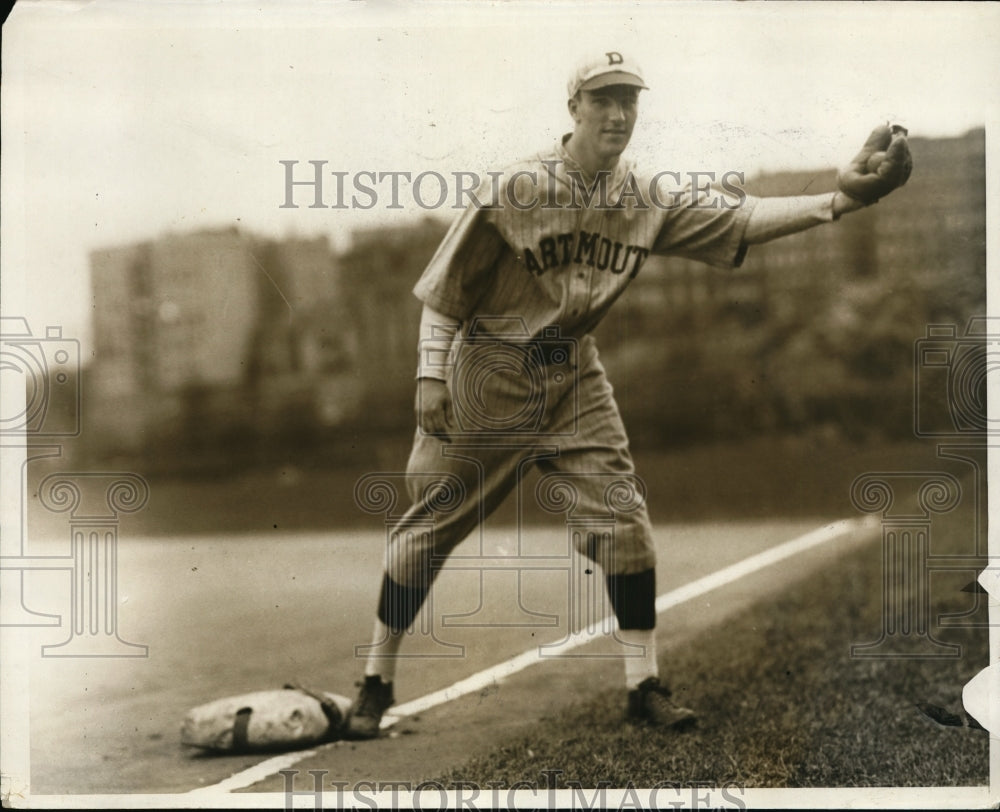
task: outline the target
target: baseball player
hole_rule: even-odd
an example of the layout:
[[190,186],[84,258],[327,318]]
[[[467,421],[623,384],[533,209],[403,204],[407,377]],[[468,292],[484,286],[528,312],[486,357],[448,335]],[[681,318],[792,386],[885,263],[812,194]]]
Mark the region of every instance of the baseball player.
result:
[[[677,172],[642,172],[622,156],[636,123],[639,93],[647,88],[640,67],[625,53],[594,53],[571,74],[567,91],[573,131],[548,150],[495,174],[452,226],[413,290],[422,303],[416,401],[417,432],[407,468],[412,505],[390,534],[373,636],[360,691],[348,721],[349,737],[377,737],[383,712],[393,704],[395,670],[402,639],[428,594],[440,562],[515,489],[525,463],[576,478],[580,514],[607,512],[603,491],[608,477],[630,478],[635,474],[626,434],[591,333],[651,253],[691,257],[721,268],[739,267],[748,246],[828,222],[871,203],[906,182],[912,165],[904,131],[879,126],[841,177],[837,193],[766,199],[692,186]],[[626,719],[681,728],[696,720],[696,713],[675,703],[659,676],[655,635],[655,556],[648,513],[641,499],[637,509],[620,514],[613,534],[580,534],[577,551],[601,566],[620,639],[644,654],[625,659]],[[454,511],[435,510],[435,500],[458,481],[463,499]],[[532,440],[549,451],[532,454]]]

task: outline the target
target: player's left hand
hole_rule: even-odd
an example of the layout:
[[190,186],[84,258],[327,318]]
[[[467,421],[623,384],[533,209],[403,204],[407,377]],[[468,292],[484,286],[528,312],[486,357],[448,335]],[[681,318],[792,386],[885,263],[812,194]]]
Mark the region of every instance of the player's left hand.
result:
[[846,168],[838,174],[838,188],[847,196],[866,205],[873,203],[906,183],[912,171],[912,159],[907,140],[907,130],[899,125],[885,125],[875,127],[860,151]]

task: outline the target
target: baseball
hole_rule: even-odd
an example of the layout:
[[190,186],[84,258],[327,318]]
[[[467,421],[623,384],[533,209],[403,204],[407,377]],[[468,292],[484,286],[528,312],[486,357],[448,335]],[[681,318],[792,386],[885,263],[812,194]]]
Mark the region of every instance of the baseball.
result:
[[877,173],[879,166],[886,155],[886,151],[877,151],[868,158],[866,165],[866,169],[867,173]]

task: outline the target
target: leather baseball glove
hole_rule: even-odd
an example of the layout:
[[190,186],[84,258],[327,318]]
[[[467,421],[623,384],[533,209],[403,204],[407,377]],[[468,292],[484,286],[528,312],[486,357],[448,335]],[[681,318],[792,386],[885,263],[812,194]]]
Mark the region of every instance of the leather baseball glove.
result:
[[838,174],[838,188],[846,195],[867,205],[877,202],[880,198],[906,183],[912,171],[912,159],[907,140],[907,131],[903,126],[886,124],[875,128],[860,151],[846,168]]

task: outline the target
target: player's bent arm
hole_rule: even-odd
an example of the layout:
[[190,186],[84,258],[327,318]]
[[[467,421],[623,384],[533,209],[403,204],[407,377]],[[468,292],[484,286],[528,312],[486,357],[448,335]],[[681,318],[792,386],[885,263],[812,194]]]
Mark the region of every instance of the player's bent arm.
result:
[[417,384],[415,411],[418,427],[425,433],[439,436],[446,441],[452,425],[450,396],[445,382],[447,366],[452,344],[460,326],[459,320],[444,315],[425,305],[422,312],[418,347]]
[[420,378],[417,382],[417,389],[415,401],[415,411],[418,427],[422,433],[436,436],[445,441],[449,441],[450,431],[453,427],[451,397],[445,381],[434,378]]
[[434,378],[442,381],[446,380],[446,373],[451,347],[461,322],[457,319],[444,315],[425,304],[422,311],[419,330],[417,378]]
[[864,207],[864,204],[849,197],[839,191],[831,193],[802,196],[759,198],[748,220],[742,241],[749,245],[759,244],[838,219],[841,215]]

